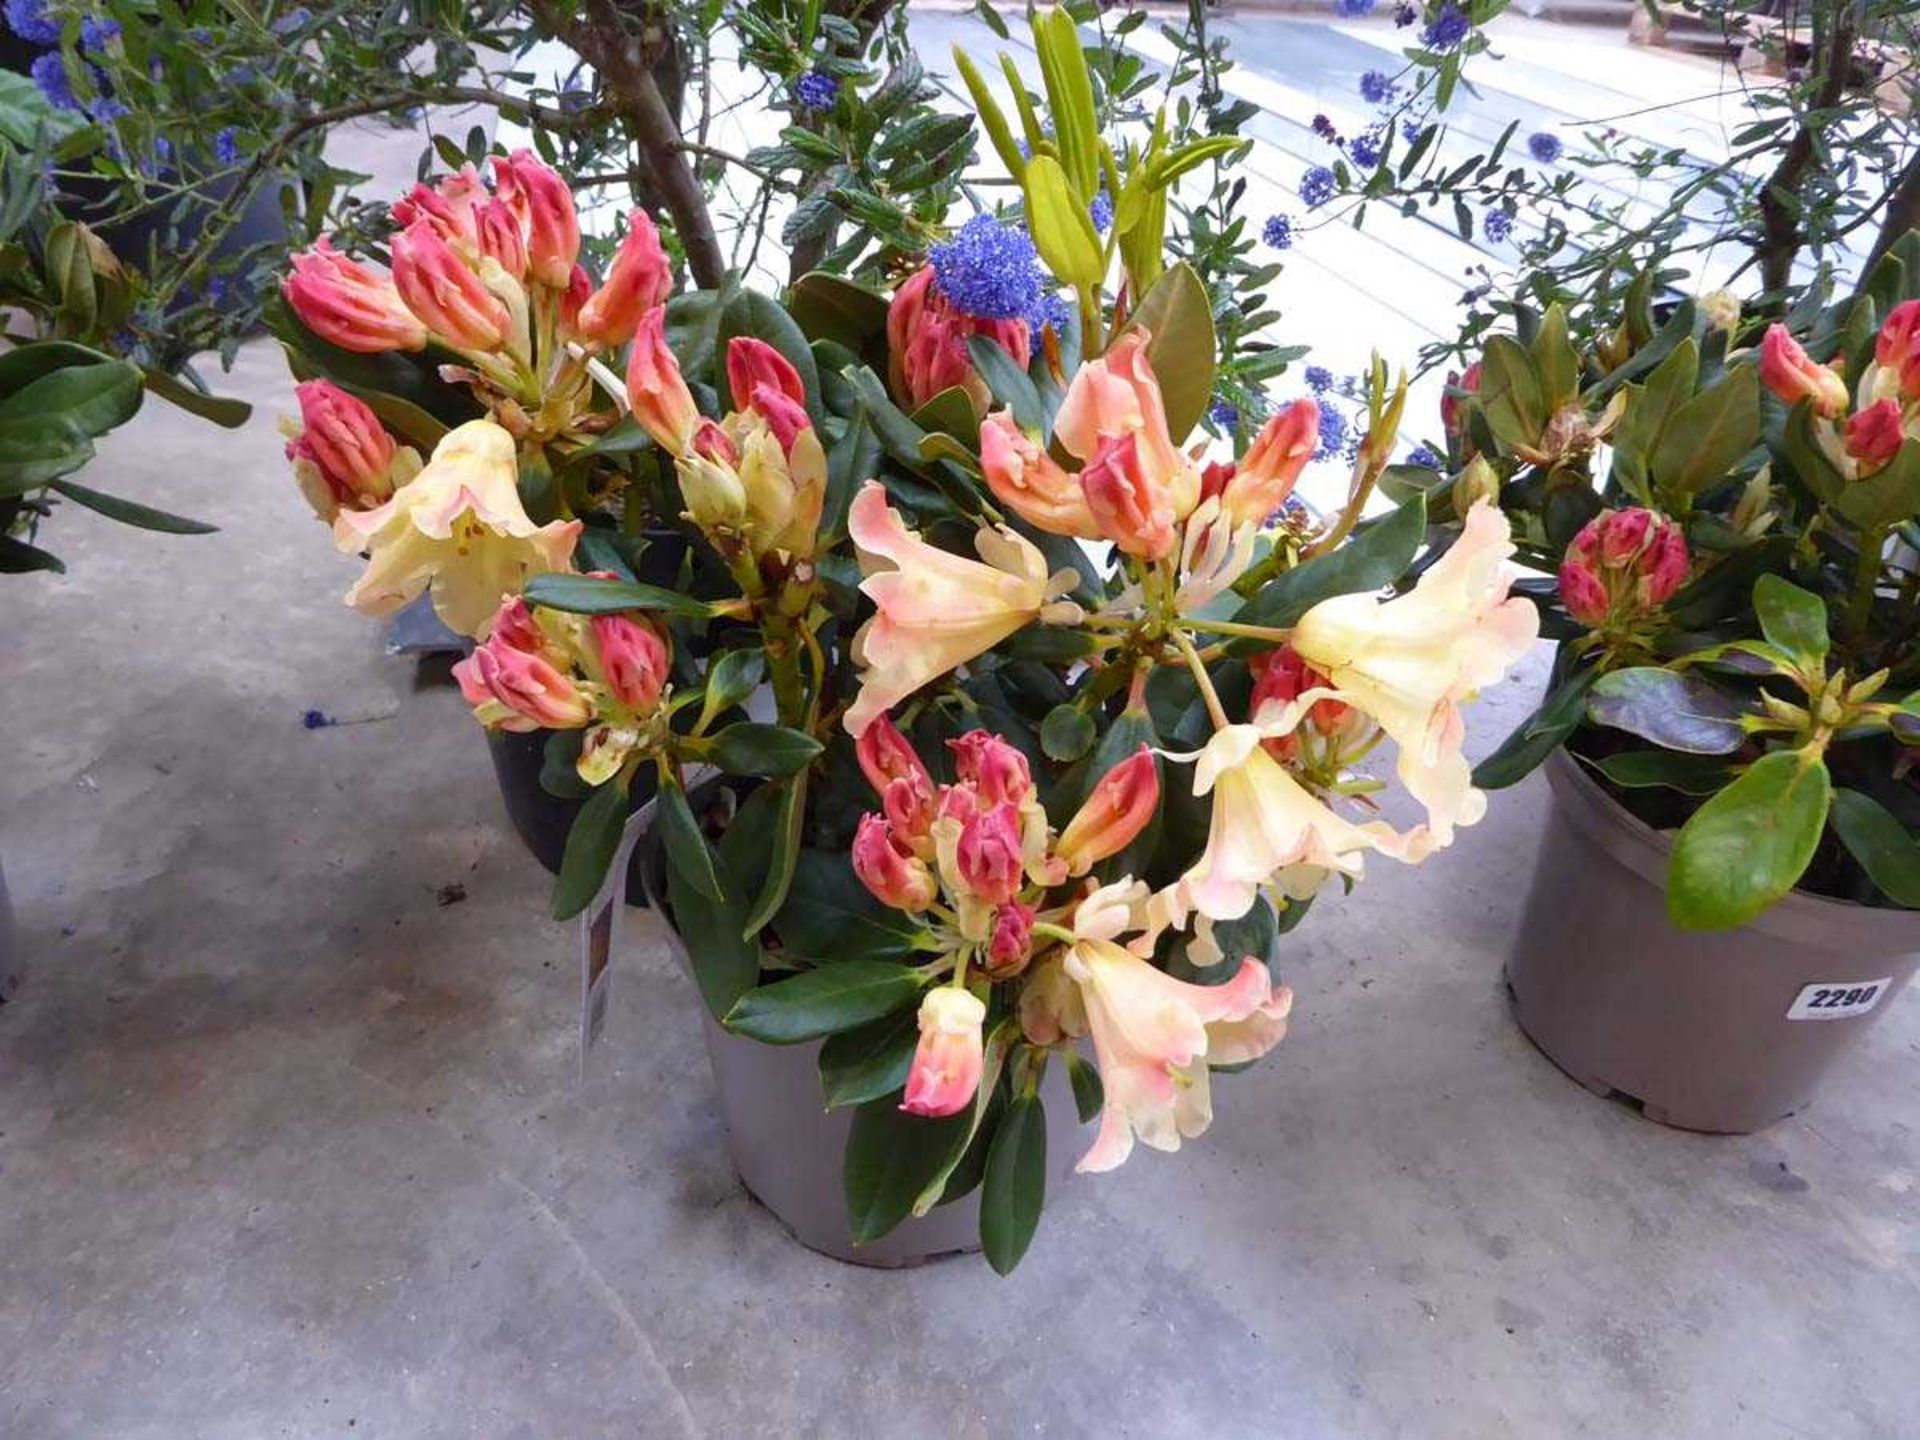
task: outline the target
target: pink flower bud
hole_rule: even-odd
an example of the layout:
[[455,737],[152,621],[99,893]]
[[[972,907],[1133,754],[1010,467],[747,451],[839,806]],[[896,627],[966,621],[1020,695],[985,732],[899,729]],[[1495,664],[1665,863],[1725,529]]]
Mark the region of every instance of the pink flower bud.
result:
[[590,624],[599,651],[602,674],[615,699],[627,709],[646,714],[654,709],[669,676],[670,658],[666,642],[651,624],[623,615],[592,616]]
[[973,335],[984,336],[1005,351],[1023,371],[1032,363],[1032,339],[1029,324],[1023,319],[983,319],[967,315],[955,308],[939,289],[934,268],[928,264],[899,286],[889,307],[887,326],[893,392],[909,407],[921,406],[943,391],[958,386],[968,389],[980,409],[984,410],[991,395],[973,367],[967,340]]
[[1443,428],[1449,436],[1458,437],[1464,433],[1469,402],[1462,395],[1477,395],[1481,373],[1481,365],[1476,361],[1462,373],[1449,372],[1440,402],[1440,414]]
[[397,447],[367,404],[327,380],[312,380],[297,385],[296,394],[301,413],[302,433],[285,447],[289,459],[310,463],[332,500],[334,508],[369,509],[387,500],[393,492],[391,469]]
[[1053,852],[1067,864],[1069,876],[1083,875],[1100,861],[1119,853],[1138,836],[1157,811],[1160,795],[1157,763],[1151,749],[1144,744],[1131,756],[1106,772],[1061,834]]
[[741,459],[740,448],[718,423],[703,416],[696,424],[691,444],[693,451],[703,458],[728,467],[737,467]]
[[753,337],[739,336],[730,340],[726,360],[727,377],[736,410],[750,407],[757,391],[764,386],[785,397],[804,411],[806,396],[803,379],[792,363],[769,343]]
[[950,984],[930,990],[921,1003],[918,1020],[920,1036],[901,1107],[904,1112],[931,1117],[955,1115],[973,1102],[984,1072],[983,1026],[986,1006],[968,991]]
[[1293,402],[1266,422],[1222,492],[1222,509],[1238,524],[1263,525],[1287,499],[1318,445],[1319,407],[1313,399],[1301,399]]
[[580,728],[592,719],[592,708],[577,686],[542,655],[516,648],[496,633],[452,670],[464,696],[484,721],[494,728],[521,731]]
[[518,280],[525,280],[529,262],[523,233],[518,218],[504,202],[495,199],[488,201],[477,210],[478,240],[479,252],[494,259],[507,274]]
[[539,282],[558,289],[567,288],[580,245],[580,232],[571,190],[565,181],[530,150],[524,148],[494,161],[497,193],[519,218],[526,232],[526,249],[532,274]]
[[1204,503],[1207,499],[1220,497],[1237,474],[1237,465],[1231,461],[1214,461],[1208,463],[1202,471],[1200,497],[1200,503]]
[[1174,510],[1170,491],[1150,478],[1141,462],[1137,435],[1129,432],[1118,438],[1102,437],[1094,458],[1081,473],[1081,483],[1088,508],[1103,536],[1125,552],[1153,562],[1164,558],[1175,547]]
[[675,456],[685,453],[700,417],[677,360],[667,344],[664,331],[665,308],[656,306],[643,317],[634,336],[626,377],[626,391],[633,415],[659,444]]
[[958,841],[957,860],[959,875],[970,894],[986,904],[996,906],[1015,899],[1024,881],[1021,828],[1016,807],[1002,804],[976,814],[966,821]]
[[937,897],[937,886],[929,867],[899,845],[892,834],[889,821],[876,814],[866,814],[860,821],[850,854],[856,875],[874,896],[889,907],[915,913],[923,912]]
[[1599,543],[1599,554],[1603,565],[1614,568],[1622,568],[1632,564],[1647,547],[1661,521],[1652,511],[1638,506],[1601,515],[1594,522]]
[[293,271],[283,282],[283,295],[307,329],[330,343],[357,353],[376,353],[393,350],[417,351],[425,346],[427,329],[403,302],[393,283],[387,278],[346,258],[324,237],[310,251],[290,257]]
[[391,217],[403,229],[424,218],[451,245],[469,255],[477,253],[479,235],[477,209],[488,198],[475,168],[470,163],[433,186],[418,182],[402,199],[390,206]]
[[505,598],[485,634],[490,639],[497,639],[501,644],[531,653],[544,653],[548,647],[548,640],[538,625],[523,597],[515,595]]
[[[1289,645],[1254,656],[1250,662],[1254,682],[1248,704],[1249,717],[1258,722],[1269,708],[1277,712],[1310,689],[1332,688],[1329,678],[1313,668]],[[1353,717],[1353,709],[1339,700],[1323,699],[1313,703],[1304,722],[1322,735],[1334,734]],[[1264,742],[1266,749],[1280,759],[1290,760],[1299,754],[1299,740],[1296,734],[1269,736]]]
[[1901,407],[1896,400],[1883,399],[1852,415],[1846,422],[1844,435],[1846,452],[1857,461],[1862,475],[1874,472],[1891,462],[1905,441]]
[[462,261],[428,220],[421,218],[392,238],[393,283],[406,305],[436,337],[456,348],[475,351],[495,350],[503,344],[512,326],[506,304],[486,289],[475,272]]
[[1664,604],[1685,584],[1690,575],[1691,561],[1683,531],[1677,523],[1667,521],[1642,557],[1638,566],[1638,597],[1643,607],[1650,609]]
[[1832,368],[1815,362],[1781,323],[1770,325],[1763,340],[1760,373],[1761,380],[1777,397],[1790,406],[1804,399],[1811,402],[1815,412],[1828,420],[1844,412],[1849,400],[1846,384]]
[[1895,306],[1889,313],[1876,339],[1875,356],[1877,363],[1894,371],[1900,393],[1909,400],[1920,399],[1920,300],[1907,300]]
[[871,787],[881,796],[883,808],[897,835],[910,844],[926,837],[935,815],[935,791],[930,773],[888,716],[881,715],[862,732],[855,745],[856,758]]
[[1610,597],[1605,583],[1586,562],[1569,553],[1559,569],[1558,584],[1560,597],[1570,616],[1579,623],[1590,628],[1597,628],[1606,622],[1610,609]]
[[955,758],[955,771],[962,785],[972,788],[981,808],[1005,806],[1017,808],[1025,804],[1034,792],[1028,761],[1020,750],[999,736],[983,729],[971,731],[947,743]]
[[584,267],[576,263],[570,272],[568,284],[560,299],[560,314],[562,321],[568,328],[578,332],[579,315],[592,292],[592,280]]
[[651,217],[638,209],[630,214],[627,229],[603,284],[582,307],[576,327],[583,336],[606,345],[618,345],[634,335],[648,313],[663,306],[673,289],[672,268]]
[[791,456],[794,445],[800,434],[811,427],[811,419],[803,405],[793,400],[783,391],[765,383],[757,384],[751,395],[750,408],[764,419],[784,453]]
[[1030,957],[1035,913],[1031,907],[1011,901],[996,911],[988,949],[988,969],[998,975],[1017,970]]

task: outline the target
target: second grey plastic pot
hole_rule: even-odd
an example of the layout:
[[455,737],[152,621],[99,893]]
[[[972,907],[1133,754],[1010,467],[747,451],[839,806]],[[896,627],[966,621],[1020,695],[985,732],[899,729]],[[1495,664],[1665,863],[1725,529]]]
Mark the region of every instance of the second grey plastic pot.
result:
[[1752,1133],[1801,1109],[1811,1100],[1825,1072],[1894,1001],[1920,966],[1920,916],[1909,910],[1870,907],[1794,892],[1742,928],[1720,932],[1681,931],[1668,920],[1664,882],[1672,840],[1636,819],[1564,752],[1555,752],[1545,767],[1554,798],[1523,920],[1505,971],[1518,1024],[1562,1070],[1592,1090],[1636,1101],[1650,1119],[1681,1128],[1718,1133]]
[[[842,1183],[843,1152],[852,1123],[852,1110],[825,1108],[818,1068],[820,1042],[774,1046],[729,1033],[701,1006],[701,1020],[732,1162],[745,1188],[807,1248],[848,1263],[885,1268],[909,1267],[940,1256],[980,1250],[978,1188],[917,1218],[908,1218],[879,1240],[854,1245]],[[1040,1089],[1047,1122],[1047,1196],[1052,1201],[1093,1136],[1082,1132],[1064,1065],[1050,1063]],[[636,851],[637,869],[650,885],[659,883],[657,852],[644,842]],[[690,960],[665,908],[659,907],[676,961],[690,973]]]

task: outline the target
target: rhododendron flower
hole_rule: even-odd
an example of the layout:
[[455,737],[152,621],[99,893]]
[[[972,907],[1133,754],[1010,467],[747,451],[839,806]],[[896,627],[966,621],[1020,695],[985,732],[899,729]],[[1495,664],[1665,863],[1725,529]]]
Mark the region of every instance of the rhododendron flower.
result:
[[1336,596],[1315,604],[1294,629],[1290,641],[1304,661],[1329,678],[1337,698],[1371,715],[1399,747],[1397,773],[1409,792],[1426,807],[1436,847],[1450,843],[1453,826],[1475,823],[1485,811],[1485,796],[1471,786],[1460,707],[1483,686],[1500,678],[1529,648],[1538,634],[1538,614],[1531,602],[1508,593],[1516,571],[1507,562],[1514,552],[1505,515],[1482,502],[1470,510],[1455,545],[1423,573],[1410,593],[1387,601],[1366,593]]
[[969,336],[980,335],[1004,350],[1023,372],[1031,362],[1031,332],[1027,321],[1019,318],[984,318],[965,313],[952,304],[939,287],[935,267],[929,263],[898,287],[888,309],[887,330],[893,393],[909,408],[918,408],[948,388],[965,388],[978,412],[987,410],[992,393],[975,368],[968,347]]
[[[1278,719],[1292,702],[1308,691],[1331,689],[1327,678],[1312,669],[1290,645],[1255,656],[1249,663],[1254,681],[1247,709],[1253,722]],[[1315,700],[1297,726],[1286,734],[1270,736],[1264,743],[1268,751],[1283,761],[1292,761],[1300,755],[1300,731],[1308,728],[1320,735],[1358,740],[1371,731],[1371,722],[1361,713],[1336,699]]]
[[1136,437],[1138,470],[1144,482],[1164,493],[1174,521],[1184,520],[1195,508],[1200,498],[1200,475],[1194,464],[1178,451],[1170,435],[1161,389],[1146,353],[1149,333],[1135,328],[1117,339],[1104,356],[1088,361],[1075,372],[1054,422],[1054,438],[1072,455],[1084,463],[1095,461],[1105,443],[1130,435]]
[[687,452],[701,418],[677,361],[665,339],[665,308],[655,307],[636,323],[624,387],[633,416],[659,445],[677,457]]
[[1016,902],[1009,902],[999,907],[995,914],[988,947],[987,962],[989,973],[997,979],[1017,972],[1030,956],[1035,913],[1032,907]]
[[1557,579],[1563,604],[1574,619],[1591,628],[1600,628],[1615,620],[1633,620],[1663,605],[1686,581],[1692,564],[1680,524],[1643,507],[1604,512],[1586,524],[1567,548]]
[[566,181],[528,149],[522,148],[503,158],[494,158],[496,184],[500,199],[518,217],[525,230],[527,259],[535,279],[557,289],[567,287],[580,245],[580,232],[571,190]]
[[845,729],[857,738],[880,715],[918,689],[980,655],[1035,619],[1067,624],[1079,619],[1078,607],[1051,600],[1078,581],[1071,570],[1049,577],[1044,556],[1029,542],[1009,529],[981,529],[975,542],[982,561],[969,560],[925,543],[889,505],[883,486],[869,480],[852,503],[849,526],[866,577],[860,586],[879,611],[857,636],[854,649],[863,667],[860,692],[845,716]]
[[628,227],[603,285],[584,302],[575,325],[580,334],[608,346],[621,344],[634,335],[644,317],[663,306],[674,288],[671,266],[651,217],[638,209],[629,216]]
[[1876,336],[1875,357],[1877,363],[1891,379],[1894,392],[1908,400],[1920,399],[1920,300],[1907,300],[1893,307]]
[[1081,1173],[1111,1170],[1127,1158],[1136,1140],[1168,1153],[1205,1131],[1212,1122],[1208,1066],[1245,1063],[1266,1054],[1284,1037],[1292,996],[1287,987],[1274,987],[1265,965],[1249,955],[1228,983],[1206,987],[1176,980],[1101,932],[1107,930],[1105,892],[1096,892],[1075,915],[1076,943],[1062,955],[1045,961],[1022,989],[1021,1021],[1028,1040],[1039,1045],[1057,1044],[1064,1037],[1091,1037],[1105,1095],[1096,1143],[1075,1166]]
[[1443,428],[1449,437],[1462,437],[1465,432],[1467,410],[1470,402],[1462,397],[1477,394],[1482,370],[1478,361],[1460,373],[1449,372],[1440,402],[1440,412]]
[[964,893],[988,906],[999,906],[1013,899],[1025,882],[1024,846],[1018,812],[1014,806],[1003,804],[979,811],[966,820],[959,834],[954,870]]
[[513,642],[524,639],[524,632],[496,630],[452,671],[464,697],[474,708],[476,717],[489,728],[528,733],[540,729],[573,729],[585,726],[593,718],[592,706],[579,687],[544,654]]
[[434,608],[449,626],[462,634],[481,635],[504,594],[520,592],[531,575],[566,569],[582,526],[578,520],[536,526],[526,514],[518,495],[516,448],[511,434],[489,420],[474,420],[443,436],[424,470],[383,505],[371,511],[341,511],[335,535],[343,550],[368,549],[369,567],[347,595],[347,602],[367,614],[387,615],[432,586]]
[[984,1003],[963,988],[945,984],[926,993],[918,1013],[919,1039],[900,1110],[930,1118],[956,1114],[973,1102],[984,1072],[983,1024],[986,1012]]
[[1833,368],[1814,362],[1783,324],[1775,323],[1769,327],[1763,339],[1760,372],[1761,381],[1784,403],[1791,406],[1804,399],[1811,402],[1815,412],[1828,420],[1842,414],[1848,407],[1849,399],[1846,384]]
[[299,488],[321,518],[331,523],[342,508],[366,509],[383,503],[421,467],[418,454],[409,448],[397,447],[369,406],[328,380],[311,380],[297,385],[296,394],[301,414],[298,430],[289,439],[285,452],[294,467]]
[[995,498],[1029,523],[1048,532],[1083,539],[1101,539],[1102,532],[1088,505],[1079,476],[1065,471],[1020,426],[1009,411],[995,411],[982,422],[980,437],[982,471]]
[[416,183],[405,195],[390,206],[390,214],[397,225],[403,229],[424,219],[451,245],[469,259],[477,259],[480,252],[478,210],[489,198],[476,168],[469,163],[433,184]]
[[1158,764],[1150,748],[1144,744],[1132,755],[1109,770],[1095,785],[1090,795],[1063,830],[1053,848],[1054,854],[1066,864],[1069,876],[1083,875],[1097,863],[1121,852],[1137,837],[1157,812],[1160,796]]
[[654,710],[669,677],[670,653],[665,639],[651,623],[629,615],[592,616],[589,627],[598,651],[602,678],[616,702],[630,711],[645,713]]
[[956,776],[962,785],[973,788],[982,809],[1006,805],[1019,809],[1033,799],[1035,792],[1027,759],[1019,749],[1000,736],[984,729],[976,729],[947,742],[954,758]]
[[1156,563],[1170,553],[1175,545],[1173,497],[1170,491],[1148,475],[1141,462],[1138,434],[1130,433],[1116,439],[1103,439],[1096,454],[1080,474],[1086,504],[1101,534],[1125,553]]
[[1319,437],[1319,406],[1311,399],[1296,400],[1268,420],[1221,489],[1221,509],[1237,525],[1263,526],[1290,496],[1299,477],[1317,448]]
[[1846,421],[1844,432],[1846,453],[1856,461],[1861,475],[1871,474],[1891,462],[1905,442],[1901,407],[1896,400],[1882,399],[1857,412]]
[[529,263],[525,237],[517,216],[502,200],[490,199],[476,210],[480,254],[495,261],[504,273],[519,281],[527,279]]
[[881,799],[882,811],[893,828],[893,833],[915,853],[930,854],[928,839],[935,814],[935,791],[932,776],[887,715],[880,715],[855,742],[856,757],[868,781]]
[[856,874],[869,891],[886,906],[913,913],[924,911],[937,898],[937,884],[928,866],[897,841],[890,822],[878,814],[863,815],[852,846],[852,864]]
[[1256,723],[1230,725],[1216,731],[1202,751],[1195,758],[1194,794],[1213,796],[1207,847],[1199,859],[1161,899],[1170,921],[1179,926],[1193,911],[1213,920],[1234,920],[1249,912],[1262,888],[1271,883],[1291,897],[1313,895],[1332,871],[1357,878],[1362,872],[1364,852],[1374,850],[1407,860],[1422,859],[1432,845],[1423,827],[1402,836],[1384,822],[1355,823],[1337,814],[1305,787],[1261,743],[1290,732],[1300,717],[1324,692],[1308,692],[1310,697]]
[[357,353],[377,353],[392,350],[417,351],[424,347],[428,333],[424,324],[409,310],[390,279],[345,257],[323,236],[310,251],[291,256],[292,273],[281,284],[286,299],[306,328],[328,342]]
[[514,329],[509,307],[483,284],[480,276],[459,257],[429,220],[422,217],[392,238],[393,284],[406,305],[438,339],[458,349],[488,351],[502,346]]

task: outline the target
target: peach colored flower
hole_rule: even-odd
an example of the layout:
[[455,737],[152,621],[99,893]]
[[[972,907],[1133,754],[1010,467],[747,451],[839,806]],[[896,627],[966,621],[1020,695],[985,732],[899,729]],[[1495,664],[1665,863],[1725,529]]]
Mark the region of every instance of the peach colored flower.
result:
[[1175,521],[1186,519],[1200,499],[1200,475],[1194,464],[1178,451],[1170,435],[1162,394],[1145,349],[1150,337],[1147,331],[1134,329],[1119,337],[1103,356],[1086,362],[1076,371],[1054,422],[1054,438],[1082,464],[1095,460],[1104,442],[1130,435],[1137,437],[1139,467],[1148,482],[1165,492]]
[[866,577],[860,586],[879,611],[856,636],[855,653],[862,667],[861,690],[844,718],[847,731],[858,738],[874,720],[912,693],[979,656],[1030,622],[1076,623],[1079,607],[1053,600],[1078,581],[1071,570],[1049,576],[1044,558],[1030,542],[1007,528],[979,530],[975,543],[982,560],[971,560],[925,543],[889,505],[883,486],[869,480],[852,503],[849,526]]
[[475,419],[443,436],[425,468],[383,505],[369,511],[342,510],[336,522],[336,540],[343,550],[368,550],[369,566],[347,595],[347,603],[367,614],[387,615],[431,587],[435,609],[450,627],[466,635],[483,635],[505,594],[518,594],[532,575],[566,569],[582,525],[578,520],[536,526],[525,513],[517,490],[517,454],[513,436],[492,421]]
[[1384,602],[1371,592],[1335,596],[1312,607],[1293,630],[1290,643],[1308,665],[1328,677],[1333,696],[1375,719],[1398,746],[1398,777],[1427,810],[1435,848],[1450,843],[1454,826],[1474,824],[1485,811],[1485,796],[1471,785],[1461,708],[1480,688],[1501,678],[1538,638],[1538,613],[1530,601],[1508,593],[1517,572],[1508,562],[1514,551],[1505,514],[1483,501],[1472,506],[1456,544],[1424,572],[1410,593]]
[[1844,413],[1850,400],[1845,382],[1832,367],[1814,362],[1783,324],[1775,323],[1766,331],[1762,344],[1760,380],[1784,403],[1790,406],[1804,398],[1812,402],[1814,412],[1828,420]]
[[281,282],[284,296],[305,327],[325,340],[355,353],[377,353],[393,350],[418,351],[426,345],[426,325],[407,308],[390,278],[348,259],[323,236],[310,250],[291,256],[292,273]]
[[945,984],[928,992],[920,1005],[918,1021],[920,1035],[900,1110],[934,1118],[956,1114],[973,1102],[984,1072],[983,1024],[986,1011],[983,1002],[963,988]]
[[1037,442],[1020,428],[1010,411],[996,411],[983,420],[980,437],[982,470],[989,488],[997,500],[1029,523],[1048,532],[1083,539],[1101,539],[1102,532],[1089,508],[1078,476],[1063,469]]
[[1083,875],[1100,861],[1117,854],[1131,844],[1157,812],[1160,800],[1158,764],[1149,747],[1144,744],[1131,756],[1114,766],[1096,783],[1090,795],[1060,834],[1053,853],[1066,864],[1069,876]]

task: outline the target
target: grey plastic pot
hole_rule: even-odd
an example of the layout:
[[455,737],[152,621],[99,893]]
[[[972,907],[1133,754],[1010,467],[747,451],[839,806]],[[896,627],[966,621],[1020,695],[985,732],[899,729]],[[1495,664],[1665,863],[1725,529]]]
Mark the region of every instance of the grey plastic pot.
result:
[[1505,973],[1521,1030],[1559,1067],[1591,1090],[1636,1102],[1649,1118],[1674,1127],[1716,1133],[1752,1133],[1805,1107],[1827,1070],[1895,1000],[1920,965],[1920,917],[1907,910],[1868,907],[1794,892],[1745,927],[1725,932],[1680,931],[1667,918],[1664,879],[1672,842],[1628,813],[1565,752],[1556,752],[1545,765],[1554,800],[1524,915]]
[[[842,1185],[842,1157],[852,1121],[852,1110],[825,1108],[818,1069],[819,1042],[783,1046],[765,1044],[726,1032],[701,1006],[702,1025],[733,1165],[745,1188],[807,1248],[848,1263],[881,1268],[909,1267],[943,1255],[979,1251],[979,1188],[918,1218],[910,1218],[876,1241],[854,1245]],[[1047,1121],[1047,1194],[1053,1200],[1078,1157],[1091,1143],[1091,1133],[1082,1134],[1064,1065],[1051,1064],[1040,1087]],[[691,975],[689,956],[670,922],[664,926],[676,961]],[[638,870],[650,885],[658,882],[657,868],[643,844],[636,856]]]

